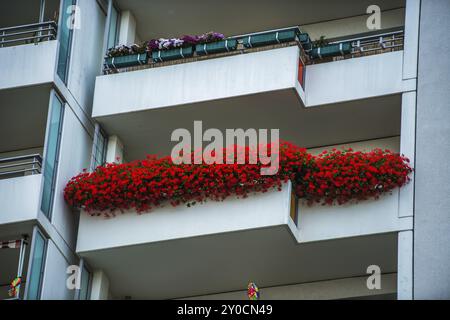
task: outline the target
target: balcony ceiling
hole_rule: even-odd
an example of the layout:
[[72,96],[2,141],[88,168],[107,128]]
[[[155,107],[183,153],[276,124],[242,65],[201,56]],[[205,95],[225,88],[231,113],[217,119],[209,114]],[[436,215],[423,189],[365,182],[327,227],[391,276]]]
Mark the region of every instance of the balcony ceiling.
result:
[[0,153],[4,152],[21,150],[44,146],[45,130],[50,93],[50,89],[48,85],[36,86],[0,91],[0,138]]
[[280,138],[296,143],[301,146],[308,148],[395,136],[400,135],[401,95],[394,95],[323,106],[306,108],[300,106],[296,95],[293,90],[282,90],[261,94],[244,96],[175,107],[155,109],[144,111],[127,113],[96,118],[108,133],[118,135],[125,146],[125,160],[143,159],[148,154],[170,155],[171,149],[177,143],[170,141],[171,133],[178,128],[185,128],[193,133],[193,121],[198,120],[203,121],[203,131],[210,128],[216,128],[222,130],[240,128],[244,129],[255,128],[280,129]]
[[[366,8],[375,2],[371,0],[283,0],[279,1],[267,0],[230,0],[226,1],[212,0],[196,0],[192,1],[180,0],[151,1],[145,0],[118,0],[117,2],[121,10],[129,10],[135,15],[137,22],[137,31],[142,40],[160,37],[173,37],[185,34],[198,34],[212,30],[221,32],[228,36],[298,25],[304,25],[317,22],[338,19],[366,14]],[[376,2],[383,11],[398,8],[405,7],[405,0],[380,0]]]
[[[18,26],[28,24],[37,23],[39,20],[40,0],[15,0],[13,1],[0,1],[0,28],[7,27]],[[44,20],[52,20],[55,12],[59,9],[59,0],[46,0],[46,7],[45,11]]]
[[111,292],[114,298],[123,298],[130,295],[132,299],[153,299],[178,298],[241,290],[245,289],[249,281],[253,281],[262,287],[318,281],[360,276],[365,276],[367,267],[373,264],[379,265],[383,273],[397,272],[397,234],[392,233],[363,237],[359,237],[330,241],[323,241],[306,244],[296,244],[290,232],[283,226],[269,228],[168,241],[82,253],[91,266],[104,270],[109,278]]

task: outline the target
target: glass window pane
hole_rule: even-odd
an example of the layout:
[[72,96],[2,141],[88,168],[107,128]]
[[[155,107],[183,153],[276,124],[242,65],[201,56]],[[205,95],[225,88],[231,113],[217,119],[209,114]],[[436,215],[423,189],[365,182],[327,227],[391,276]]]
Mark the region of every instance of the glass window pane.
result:
[[59,38],[60,45],[59,50],[57,73],[60,78],[63,82],[67,84],[67,73],[69,62],[72,38],[72,23],[71,19],[72,11],[72,6],[75,5],[76,0],[63,0],[63,4],[61,17],[60,30],[57,31],[60,33]]
[[46,148],[46,152],[44,162],[44,183],[41,207],[42,212],[49,218],[50,218],[52,200],[53,196],[53,187],[56,170],[56,166],[58,154],[63,107],[62,103],[55,94],[53,98],[53,104],[51,108],[50,124],[48,130],[49,130]]
[[108,40],[107,47],[108,49],[113,47],[117,45],[116,40],[117,42],[118,24],[118,11],[113,7],[112,9],[108,36]]
[[90,275],[89,271],[84,267],[83,266],[81,277],[81,283],[79,299],[82,300],[87,300],[89,299]]
[[41,232],[36,232],[34,242],[34,248],[31,265],[30,276],[27,299],[32,300],[36,300],[40,298],[40,293],[41,289],[42,279],[44,268],[46,241],[40,233]]

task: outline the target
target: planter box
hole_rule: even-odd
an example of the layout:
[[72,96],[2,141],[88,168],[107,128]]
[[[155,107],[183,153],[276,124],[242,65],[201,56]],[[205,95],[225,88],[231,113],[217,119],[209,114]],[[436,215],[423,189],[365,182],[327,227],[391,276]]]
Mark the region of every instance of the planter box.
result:
[[321,58],[337,56],[343,55],[351,53],[351,49],[352,49],[350,41],[346,43],[334,44],[318,48],[314,48],[311,53],[311,57],[314,58]]
[[310,38],[308,34],[309,33],[303,33],[298,35],[299,40],[304,50],[311,50],[312,48],[312,43]]
[[200,44],[196,45],[196,49],[197,54],[202,55],[217,53],[233,51],[237,49],[237,40],[235,39],[226,39],[228,40],[224,40],[216,42],[204,44]]
[[183,48],[178,48],[166,50],[161,50],[153,52],[152,53],[152,58],[154,62],[160,62],[173,60],[185,58],[190,57],[193,55],[193,47],[187,47]]
[[105,59],[105,64],[106,64],[108,68],[115,69],[129,67],[146,64],[148,63],[148,57],[147,53],[142,53],[144,54],[138,54],[125,56],[115,57],[110,57]]
[[286,42],[294,41],[296,38],[298,30],[293,28],[292,30],[288,30],[276,32],[264,33],[265,34],[250,35],[243,38],[243,43],[246,48],[262,46]]

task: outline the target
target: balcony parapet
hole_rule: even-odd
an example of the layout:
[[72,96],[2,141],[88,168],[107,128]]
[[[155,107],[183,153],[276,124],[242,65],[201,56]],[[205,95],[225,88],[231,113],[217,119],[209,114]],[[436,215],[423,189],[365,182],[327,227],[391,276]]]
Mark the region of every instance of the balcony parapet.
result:
[[[1,72],[0,83],[0,90],[32,86],[50,83],[54,81],[55,70],[57,58],[57,46],[58,42],[51,37],[48,41],[25,43],[27,42],[15,42],[19,45],[13,45],[2,47],[0,45],[0,68]],[[0,32],[0,40],[3,38]]]
[[39,155],[30,155],[4,159],[0,159],[0,201],[2,208],[0,215],[0,225],[35,220],[38,218],[40,198],[40,192],[42,181],[41,166],[42,160]]

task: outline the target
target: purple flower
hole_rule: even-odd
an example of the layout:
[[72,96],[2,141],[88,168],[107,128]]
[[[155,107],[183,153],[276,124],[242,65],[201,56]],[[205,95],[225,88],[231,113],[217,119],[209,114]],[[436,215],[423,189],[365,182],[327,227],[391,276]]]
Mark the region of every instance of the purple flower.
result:
[[154,39],[153,39],[149,41],[148,44],[149,51],[158,50],[159,48],[159,44],[158,40]]
[[182,39],[186,44],[193,45],[197,44],[199,40],[199,36],[187,35],[185,35],[181,37],[181,41]]
[[201,43],[206,43],[223,40],[225,38],[223,34],[212,31],[201,35],[185,35],[180,38],[175,38],[167,39],[163,38],[157,39],[153,39],[148,42],[148,51],[161,50],[165,50],[187,46],[195,45]]

